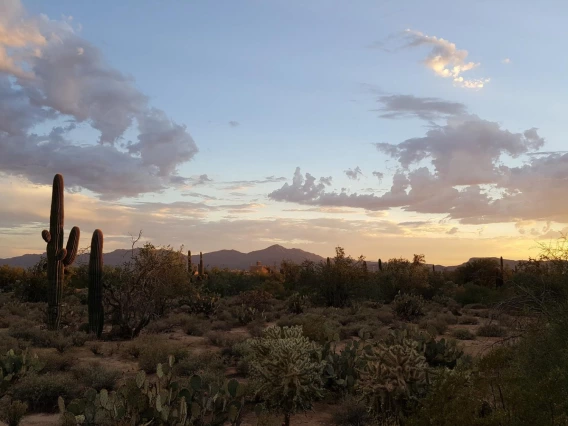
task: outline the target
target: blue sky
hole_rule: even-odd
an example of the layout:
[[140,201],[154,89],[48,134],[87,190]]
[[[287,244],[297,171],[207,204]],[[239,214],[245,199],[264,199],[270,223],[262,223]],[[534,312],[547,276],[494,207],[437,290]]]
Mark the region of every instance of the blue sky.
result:
[[[331,255],[334,245],[344,245],[354,255],[380,256],[381,226],[396,226],[390,237],[399,244],[383,257],[412,256],[413,237],[426,239],[420,249],[429,249],[434,239],[456,227],[427,259],[443,263],[480,255],[479,251],[495,247],[521,258],[536,239],[554,237],[568,221],[560,206],[552,204],[546,212],[526,211],[526,199],[509,199],[510,208],[480,206],[481,199],[470,200],[485,218],[478,221],[454,214],[458,206],[449,204],[436,213],[417,201],[404,211],[395,205],[377,210],[384,200],[371,200],[373,208],[364,200],[326,202],[326,194],[345,188],[345,194],[384,194],[390,190],[394,173],[401,170],[400,158],[377,149],[376,143],[396,144],[424,136],[436,126],[449,130],[449,118],[497,123],[501,131],[519,135],[520,155],[514,162],[508,160],[506,140],[491,161],[512,168],[530,161],[530,151],[561,151],[564,147],[565,88],[568,84],[568,58],[559,52],[568,35],[563,20],[568,8],[562,1],[435,1],[217,1],[213,2],[149,1],[50,2],[5,0],[5,7],[19,12],[1,24],[15,35],[24,21],[27,28],[36,25],[48,44],[37,44],[47,58],[53,42],[49,35],[65,21],[65,33],[74,43],[87,42],[102,55],[106,67],[133,78],[135,90],[148,97],[148,106],[160,109],[168,119],[184,127],[200,151],[187,154],[189,161],[170,161],[179,176],[193,179],[182,187],[165,185],[160,192],[145,190],[134,196],[116,197],[101,185],[76,183],[76,189],[102,210],[144,204],[145,221],[127,220],[124,230],[112,230],[117,239],[106,247],[124,246],[120,236],[144,226],[148,238],[159,243],[169,243],[152,222],[147,222],[149,203],[201,202],[217,207],[193,222],[200,207],[183,205],[166,235],[179,236],[185,219],[207,228],[233,221],[235,235],[257,220],[260,227],[272,220],[264,236],[255,240],[247,230],[231,239],[207,240],[201,244],[207,249],[233,248],[245,251],[262,248],[272,241],[268,234],[294,234],[294,238],[275,237],[273,241]],[[439,75],[425,62],[442,40],[455,44],[452,55],[468,52],[462,64],[475,63],[475,68],[458,73],[466,80],[490,79],[480,88],[470,89]],[[35,123],[34,132],[49,132],[51,127],[73,120],[77,127],[65,133],[72,144],[96,145],[101,132],[91,116],[68,112],[63,103],[47,102],[49,108],[56,104],[57,117]],[[381,118],[387,97],[411,96],[416,100],[431,99],[461,107],[459,112],[426,120],[407,108],[403,119]],[[36,219],[0,222],[1,255],[43,250],[31,243]],[[316,178],[332,176],[332,183],[314,197],[289,190],[274,194],[287,183],[291,186],[296,167]],[[0,171],[23,186],[47,184],[57,171],[21,172],[31,165],[0,166]],[[489,184],[528,195],[531,176],[542,172],[544,166],[532,164],[523,174],[527,183],[519,189],[511,183],[519,174],[509,169]],[[543,176],[540,185],[561,185],[568,159],[554,155],[554,176]],[[439,181],[438,191],[458,187],[455,180],[445,180],[428,158],[412,166],[427,166]],[[318,220],[336,221],[340,226],[326,225],[334,240],[306,234]],[[115,142],[135,141],[139,133],[134,120]],[[239,191],[226,189],[234,181],[262,181],[269,177],[280,178],[268,183],[254,183]],[[536,147],[522,137],[524,131],[535,127],[544,143]],[[31,229],[29,242],[12,249],[12,234]],[[476,128],[470,139],[501,137]],[[452,140],[456,148],[470,140],[464,133]],[[360,167],[362,174],[353,180],[343,172]],[[191,192],[218,198],[214,201],[182,194]],[[195,184],[202,174],[212,180],[203,185]],[[5,44],[9,55],[23,47]],[[12,89],[31,84],[12,80]],[[73,182],[73,169],[65,173],[66,182]],[[344,226],[352,231],[348,237],[337,230]],[[363,232],[366,220],[375,231]],[[41,22],[40,14],[48,15],[50,23]],[[48,92],[47,83],[33,86]],[[233,204],[243,211],[236,219]],[[380,182],[372,172],[385,173]],[[474,170],[477,159],[472,155],[470,165]],[[458,162],[457,153],[445,160]],[[439,224],[448,213],[452,219]]]

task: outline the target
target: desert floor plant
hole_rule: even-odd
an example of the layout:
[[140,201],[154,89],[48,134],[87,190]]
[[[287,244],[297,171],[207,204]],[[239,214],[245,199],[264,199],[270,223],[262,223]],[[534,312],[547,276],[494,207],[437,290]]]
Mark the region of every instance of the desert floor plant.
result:
[[310,409],[314,400],[323,397],[323,390],[322,375],[325,362],[321,360],[321,347],[303,335],[302,326],[284,327],[273,326],[266,329],[261,338],[251,339],[247,342],[250,349],[250,373],[256,393],[264,402],[265,407],[270,411],[284,415],[284,425],[289,426],[291,417],[294,413]]

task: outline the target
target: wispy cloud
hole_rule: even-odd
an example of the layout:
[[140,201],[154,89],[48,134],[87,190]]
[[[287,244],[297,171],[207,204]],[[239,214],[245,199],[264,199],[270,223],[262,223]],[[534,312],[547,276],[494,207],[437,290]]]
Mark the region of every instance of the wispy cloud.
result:
[[416,48],[424,46],[432,47],[430,52],[423,63],[437,75],[444,78],[451,78],[456,86],[471,89],[479,89],[483,88],[485,84],[489,82],[490,78],[480,78],[476,79],[468,78],[464,78],[464,74],[480,66],[480,63],[467,61],[468,51],[458,49],[455,44],[445,39],[427,35],[415,30],[407,29],[402,36],[408,41],[404,48]]
[[359,180],[360,176],[364,175],[363,174],[361,168],[358,166],[353,169],[351,169],[351,168],[344,171],[345,174],[349,179],[354,180]]

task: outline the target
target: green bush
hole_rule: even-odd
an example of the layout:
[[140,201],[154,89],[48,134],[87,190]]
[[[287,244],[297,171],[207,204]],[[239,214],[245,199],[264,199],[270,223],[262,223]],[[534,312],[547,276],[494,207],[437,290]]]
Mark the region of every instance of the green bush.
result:
[[421,296],[418,296],[410,294],[399,294],[394,298],[393,305],[393,310],[400,319],[407,321],[412,321],[424,315],[424,302]]
[[464,325],[477,325],[479,321],[475,316],[474,316],[465,315],[458,318],[458,323]]
[[504,337],[507,335],[507,331],[503,328],[496,324],[488,324],[486,325],[480,326],[477,331],[477,335],[479,336],[486,337]]
[[10,390],[13,398],[27,403],[31,412],[55,412],[57,409],[57,401],[59,396],[66,398],[73,398],[78,396],[79,387],[76,381],[72,375],[68,373],[49,373],[44,375],[30,374],[26,375],[13,386]]
[[18,426],[21,420],[26,413],[28,409],[28,404],[17,400],[6,400],[3,398],[0,402],[0,419],[8,425],[6,426]]
[[457,339],[460,340],[475,340],[475,334],[474,334],[470,331],[466,329],[454,329],[452,332],[452,336]]
[[242,341],[246,340],[246,337],[240,334],[227,332],[215,331],[211,331],[206,334],[206,338],[210,341],[211,344],[222,348],[230,348],[235,344]]
[[351,397],[347,397],[336,409],[333,416],[334,425],[339,426],[366,426],[375,424],[374,420],[365,406],[355,398]]
[[121,371],[106,367],[99,362],[93,362],[86,366],[77,366],[71,369],[73,375],[77,381],[87,388],[93,388],[98,391],[104,388],[105,389],[110,390],[114,388],[117,381],[122,375]]

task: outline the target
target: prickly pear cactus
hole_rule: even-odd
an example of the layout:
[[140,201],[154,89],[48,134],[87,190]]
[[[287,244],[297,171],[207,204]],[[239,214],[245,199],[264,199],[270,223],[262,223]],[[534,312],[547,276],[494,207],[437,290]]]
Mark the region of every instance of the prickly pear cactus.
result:
[[197,426],[232,424],[236,425],[240,424],[244,402],[244,388],[235,378],[225,383],[224,387],[216,389],[204,384],[200,376],[194,375],[186,385],[172,374],[175,359],[171,355],[167,364],[158,364],[156,370],[156,380],[150,380],[144,371],[140,371],[117,390],[110,392],[104,389],[97,393],[95,389],[88,389],[83,398],[72,400],[67,406],[60,397],[59,406],[63,423],[67,425],[78,424],[115,424]]
[[5,355],[0,356],[0,394],[2,394],[13,384],[18,380],[30,372],[38,372],[42,370],[44,366],[35,354],[33,356],[29,354],[27,349],[20,354],[16,354],[11,348]]

